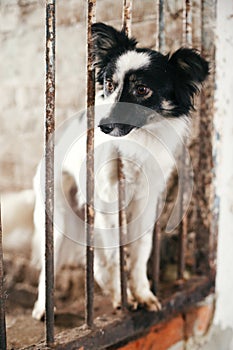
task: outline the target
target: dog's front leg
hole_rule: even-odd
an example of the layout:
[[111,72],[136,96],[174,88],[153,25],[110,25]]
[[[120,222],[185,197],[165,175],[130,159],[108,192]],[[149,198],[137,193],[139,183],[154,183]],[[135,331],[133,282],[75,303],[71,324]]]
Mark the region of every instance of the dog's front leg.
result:
[[106,214],[103,212],[96,212],[95,221],[95,243],[96,247],[95,252],[94,266],[95,280],[106,294],[110,295],[113,305],[116,308],[120,306],[121,299],[120,284],[119,252],[119,248],[117,247],[119,239],[118,232],[118,213],[112,214]]
[[146,233],[141,237],[137,240],[129,245],[130,265],[130,279],[129,281],[131,292],[133,296],[139,305],[145,306],[149,311],[157,311],[161,309],[161,307],[157,297],[154,295],[150,289],[150,285],[149,281],[147,277],[147,265],[149,258],[151,250],[152,242],[152,231]]
[[140,305],[145,306],[148,310],[155,311],[160,309],[160,304],[157,298],[150,289],[150,284],[147,275],[147,265],[150,255],[152,247],[153,229],[156,215],[155,204],[155,200],[152,204],[146,197],[141,196],[138,200],[133,200],[130,205],[127,212],[128,218],[128,237],[130,244],[128,245],[129,257],[129,284],[131,292],[136,301]]
[[[38,298],[34,305],[32,315],[34,319],[41,320],[44,318],[45,312],[45,234],[44,230],[45,226],[44,205],[41,195],[40,188],[37,182],[35,184],[36,201],[35,204],[34,219],[35,231],[34,235],[33,250],[32,254],[35,261],[34,263],[39,263],[39,266],[41,269],[38,286]],[[56,197],[55,196],[54,225],[54,272],[55,277],[60,267],[64,264],[66,256],[61,253],[62,246],[64,241],[65,223],[65,208],[63,204],[62,195],[61,191],[59,191],[59,188],[55,187],[55,191]]]
[[[39,279],[38,288],[38,297],[36,302],[35,302],[32,314],[33,318],[39,320],[43,320],[43,319],[45,315],[45,257],[42,261],[42,265]],[[54,265],[55,277],[62,264],[62,260],[61,256],[60,251],[62,247],[63,240],[63,236],[56,230],[55,229],[54,236]]]
[[120,282],[119,259],[119,249],[114,248],[104,250],[102,249],[96,249],[95,254],[95,264],[94,268],[95,274],[95,279],[105,294],[110,296],[114,308],[120,307],[121,301]]

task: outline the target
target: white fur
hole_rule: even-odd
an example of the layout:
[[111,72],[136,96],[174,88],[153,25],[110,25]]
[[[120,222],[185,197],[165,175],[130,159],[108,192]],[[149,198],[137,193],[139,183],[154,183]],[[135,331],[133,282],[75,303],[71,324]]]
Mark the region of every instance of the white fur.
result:
[[[120,288],[119,261],[118,192],[117,161],[120,153],[123,164],[123,169],[126,180],[126,208],[128,236],[128,246],[129,256],[128,267],[129,271],[128,294],[130,302],[143,304],[150,310],[158,310],[160,305],[155,295],[151,292],[146,271],[151,248],[153,227],[156,217],[156,204],[159,195],[164,188],[171,171],[175,164],[175,153],[187,131],[188,122],[185,116],[177,118],[164,118],[152,112],[146,125],[142,128],[132,130],[128,135],[121,137],[114,137],[104,134],[97,126],[95,133],[95,249],[94,267],[96,280],[103,290],[110,295],[114,306],[119,306],[121,297]],[[68,126],[57,137],[55,156],[55,206],[54,225],[55,267],[56,273],[63,264],[68,262],[84,263],[84,249],[85,241],[83,212],[86,201],[86,165],[85,161],[86,151],[86,141],[85,124],[76,118],[68,122]],[[40,262],[42,268],[39,284],[39,295],[33,311],[33,317],[39,319],[43,316],[45,308],[45,285],[43,191],[42,186],[44,182],[43,167],[39,166],[34,183],[36,198],[34,217],[35,228],[34,255]],[[96,120],[98,126],[100,120],[108,116],[123,86],[125,74],[132,69],[146,68],[150,62],[149,54],[130,51],[120,56],[116,63],[116,71],[113,78],[117,83],[117,88],[111,95],[104,98],[99,96],[97,100],[101,102],[101,106],[96,106],[95,113]],[[71,204],[70,198],[66,199],[74,185],[77,187],[76,204]]]
[[150,63],[150,58],[148,54],[142,52],[142,53],[134,51],[127,51],[127,52],[121,55],[118,59],[116,63],[116,72],[113,76],[113,80],[119,82],[123,82],[126,73],[130,71],[131,70],[137,70],[141,68],[146,68]]
[[[149,282],[146,273],[146,268],[151,249],[152,234],[156,213],[156,204],[158,196],[163,189],[175,162],[174,156],[177,148],[187,131],[187,118],[183,117],[167,120],[156,115],[146,127],[134,130],[126,136],[118,138],[111,137],[102,133],[98,127],[95,131],[95,204],[96,208],[95,221],[95,279],[105,292],[110,294],[114,306],[118,306],[120,302],[120,295],[118,217],[118,199],[117,158],[120,151],[123,162],[126,181],[126,202],[128,206],[126,210],[128,222],[128,246],[130,257],[129,264],[129,299],[134,302],[144,304],[149,310],[156,310],[160,307],[157,299],[150,290]],[[84,263],[84,250],[81,245],[85,243],[84,238],[84,225],[83,220],[77,218],[70,206],[64,199],[64,191],[67,196],[69,188],[74,184],[78,187],[76,211],[81,212],[85,202],[85,171],[86,133],[79,136],[62,156],[61,155],[65,142],[65,136],[59,140],[63,147],[57,146],[56,158],[55,185],[56,189],[55,198],[55,268],[57,272],[64,263],[71,262]],[[44,253],[44,241],[43,198],[41,198],[41,170],[39,167],[34,183],[36,195],[36,203],[34,216],[35,228],[34,255],[40,259],[42,268],[39,284],[39,295],[33,311],[33,317],[39,319],[43,316],[45,308]],[[61,178],[58,174],[61,166],[70,175]],[[62,179],[64,189],[62,190],[60,183]],[[71,124],[69,129],[73,130],[75,126]],[[73,123],[78,127],[77,119]],[[68,131],[67,138],[71,140]]]
[[5,249],[14,250],[18,251],[23,249],[24,253],[26,252],[30,253],[32,235],[34,230],[33,219],[33,214],[35,198],[34,190],[25,190],[17,193],[6,193],[1,195],[2,215],[3,240],[3,244]]

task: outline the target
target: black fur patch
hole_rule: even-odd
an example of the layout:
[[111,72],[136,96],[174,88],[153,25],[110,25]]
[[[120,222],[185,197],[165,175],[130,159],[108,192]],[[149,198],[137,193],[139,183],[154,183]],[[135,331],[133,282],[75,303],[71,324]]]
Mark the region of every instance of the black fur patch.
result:
[[[137,42],[134,38],[128,38],[124,33],[102,23],[95,23],[92,28],[93,32],[95,64],[98,69],[97,79],[100,84],[104,85],[105,79],[111,79],[115,71],[117,59],[128,51],[133,51],[148,54],[151,63],[145,68],[141,69],[132,69],[125,74],[124,83],[121,94],[118,101],[138,104],[152,109],[166,117],[178,117],[182,115],[188,115],[193,108],[193,97],[199,90],[201,83],[205,80],[208,75],[209,69],[208,63],[199,54],[196,50],[187,48],[181,48],[172,54],[164,55],[156,51],[144,48],[142,49],[136,48]],[[142,98],[134,93],[134,87],[141,84],[149,88],[152,93],[146,98]],[[132,73],[134,76],[134,82],[131,81]],[[116,87],[119,82],[115,82]]]

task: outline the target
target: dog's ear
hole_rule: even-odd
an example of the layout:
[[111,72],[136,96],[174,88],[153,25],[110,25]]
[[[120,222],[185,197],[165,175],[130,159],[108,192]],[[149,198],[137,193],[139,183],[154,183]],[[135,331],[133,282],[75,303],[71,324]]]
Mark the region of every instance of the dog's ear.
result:
[[[118,56],[128,50],[133,50],[138,42],[133,38],[129,38],[123,31],[119,31],[112,27],[103,23],[96,23],[92,25],[93,48],[93,52],[95,65],[97,67],[101,70],[115,57],[113,56]],[[101,74],[100,72],[98,79],[102,80],[101,79]]]
[[169,57],[168,64],[172,72],[174,88],[174,91],[177,103],[184,108],[184,112],[189,112],[190,109],[193,108],[193,100],[194,94],[198,92],[202,82],[205,80],[209,73],[209,66],[207,61],[201,57],[197,51],[193,49],[181,48],[174,53]]

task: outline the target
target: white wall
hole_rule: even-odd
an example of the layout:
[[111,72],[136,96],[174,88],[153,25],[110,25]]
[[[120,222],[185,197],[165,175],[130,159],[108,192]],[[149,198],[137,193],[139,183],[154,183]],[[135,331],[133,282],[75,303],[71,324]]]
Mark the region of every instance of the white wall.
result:
[[[221,198],[218,255],[217,284],[217,304],[214,322],[225,334],[231,330],[233,336],[233,0],[218,0],[218,11],[217,28],[216,32],[217,36],[217,65],[216,120],[217,126],[221,131],[221,138],[220,159],[218,173],[218,187],[220,198]],[[233,341],[230,345],[230,338],[228,335],[229,340],[229,344],[218,349],[221,350],[233,350]]]

